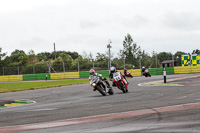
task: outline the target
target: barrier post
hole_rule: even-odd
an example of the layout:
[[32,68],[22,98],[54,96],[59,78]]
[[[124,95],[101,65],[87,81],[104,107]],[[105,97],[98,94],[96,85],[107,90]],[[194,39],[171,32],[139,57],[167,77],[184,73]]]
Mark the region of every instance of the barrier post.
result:
[[166,68],[164,66],[163,76],[164,74],[164,83],[166,83]]

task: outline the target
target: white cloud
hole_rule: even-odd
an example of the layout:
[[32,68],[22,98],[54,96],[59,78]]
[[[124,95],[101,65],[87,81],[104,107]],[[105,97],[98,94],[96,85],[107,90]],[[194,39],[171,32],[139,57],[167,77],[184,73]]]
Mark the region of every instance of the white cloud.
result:
[[115,56],[122,47],[122,43],[124,38],[129,32],[140,47],[150,53],[154,50],[157,52],[167,51],[165,52],[175,52],[178,50],[182,50],[186,52],[192,52],[193,49],[197,49],[199,45],[200,24],[199,7],[200,2],[197,0],[167,0],[163,1],[159,0],[97,0],[21,0],[0,0],[0,37],[1,35],[0,46],[5,51],[10,53],[16,49],[21,49],[27,52],[32,49],[37,53],[46,51],[49,52],[53,51],[53,43],[56,43],[57,50],[76,51],[81,54],[84,50],[87,52],[92,52],[95,56],[97,52],[104,53],[107,49],[108,39],[112,40],[112,47],[111,51],[115,52]]

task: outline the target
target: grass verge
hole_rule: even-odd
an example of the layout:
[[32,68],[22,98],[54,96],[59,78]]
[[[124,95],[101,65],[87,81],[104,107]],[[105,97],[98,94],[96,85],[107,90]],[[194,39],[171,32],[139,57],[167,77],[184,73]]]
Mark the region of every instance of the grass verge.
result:
[[0,93],[11,92],[18,91],[29,90],[45,88],[57,87],[70,85],[79,84],[89,83],[89,80],[87,79],[81,79],[79,80],[64,80],[52,81],[36,82],[25,82],[9,83],[1,83],[0,86]]

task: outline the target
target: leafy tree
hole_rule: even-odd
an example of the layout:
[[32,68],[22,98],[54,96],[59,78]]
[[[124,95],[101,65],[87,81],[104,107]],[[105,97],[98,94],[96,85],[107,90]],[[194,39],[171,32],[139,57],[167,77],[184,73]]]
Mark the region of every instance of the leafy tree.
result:
[[0,64],[3,64],[3,59],[6,55],[8,53],[3,53],[2,50],[2,48],[0,48]]
[[28,52],[27,59],[29,63],[34,63],[32,62],[36,61],[36,56],[34,51],[32,50],[31,50]]
[[172,60],[172,53],[168,52],[160,52],[157,56],[157,58],[159,61],[161,63],[166,60]]
[[192,54],[196,54],[199,55],[200,54],[200,50],[196,49],[197,50],[193,50]]
[[10,55],[11,61],[12,63],[16,63],[20,65],[25,65],[27,62],[27,56],[23,50],[18,50],[16,49],[15,51],[11,53],[11,57]]
[[47,61],[51,59],[51,60],[55,57],[53,56],[52,55],[52,54],[48,52],[41,52],[43,53],[38,53],[36,56],[38,61]]
[[[146,53],[143,49],[142,53],[141,51],[139,57],[142,58],[138,60],[141,60],[141,68],[142,66],[149,67],[150,67],[151,63],[151,57],[147,54],[149,53]],[[140,63],[139,61],[138,63]]]
[[185,55],[186,53],[181,51],[177,51],[174,55],[174,59],[177,66],[180,66],[182,64],[181,61],[182,55]]
[[101,53],[97,53],[96,60],[97,61],[101,61],[99,62],[107,60],[107,58],[106,54]]
[[126,59],[126,63],[131,64],[135,64],[133,65],[137,66],[137,63],[136,63],[138,59],[137,59],[139,55],[141,52],[140,46],[137,46],[136,42],[135,44],[130,34],[127,34],[127,36],[125,36],[125,40],[123,42],[123,48],[124,46],[123,50],[120,50],[121,56],[121,58],[125,58]]
[[[160,67],[160,62],[157,57],[157,53],[154,51],[153,50],[152,54],[150,67],[153,68]],[[157,64],[156,65],[156,63],[157,63]]]
[[71,56],[68,54],[66,54],[65,52],[60,54],[61,60],[65,62],[65,67],[69,70],[72,65],[73,60]]
[[[56,51],[56,57],[58,57],[63,53],[65,53],[71,56],[73,60],[77,59],[79,56],[80,55],[76,52],[72,52],[68,51],[69,52],[63,51]],[[55,56],[54,53],[53,51],[53,56]]]

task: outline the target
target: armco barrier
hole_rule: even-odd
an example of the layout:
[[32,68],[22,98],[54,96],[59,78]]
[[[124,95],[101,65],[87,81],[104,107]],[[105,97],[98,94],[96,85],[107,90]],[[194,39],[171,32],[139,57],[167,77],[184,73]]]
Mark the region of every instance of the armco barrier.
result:
[[161,68],[152,68],[148,69],[150,74],[153,75],[163,75],[163,70],[165,69]]
[[200,66],[189,66],[185,67],[176,67],[174,68],[174,72],[175,74],[188,73],[200,73]]
[[[105,71],[95,71],[95,73],[102,74],[103,77],[109,77],[109,71],[107,70]],[[79,72],[80,76],[80,78],[89,78],[90,74],[89,75],[89,71],[85,72]]]
[[63,73],[51,73],[50,77],[51,75],[51,79],[71,79],[80,78],[79,73],[80,72],[67,72]]
[[[150,74],[153,75],[163,75],[164,68],[152,68],[148,69]],[[166,67],[166,73],[169,74],[174,74],[174,67]]]
[[23,75],[23,79],[24,81],[33,80],[46,80],[46,75],[48,80],[50,79],[50,74],[48,73],[46,74],[25,74]]
[[8,76],[0,76],[0,82],[14,81],[22,81],[23,80],[23,76],[21,75],[12,75]]
[[[174,67],[166,67],[166,74],[174,74]],[[164,69],[163,70],[164,72]],[[162,72],[162,74],[163,74],[163,73]]]

